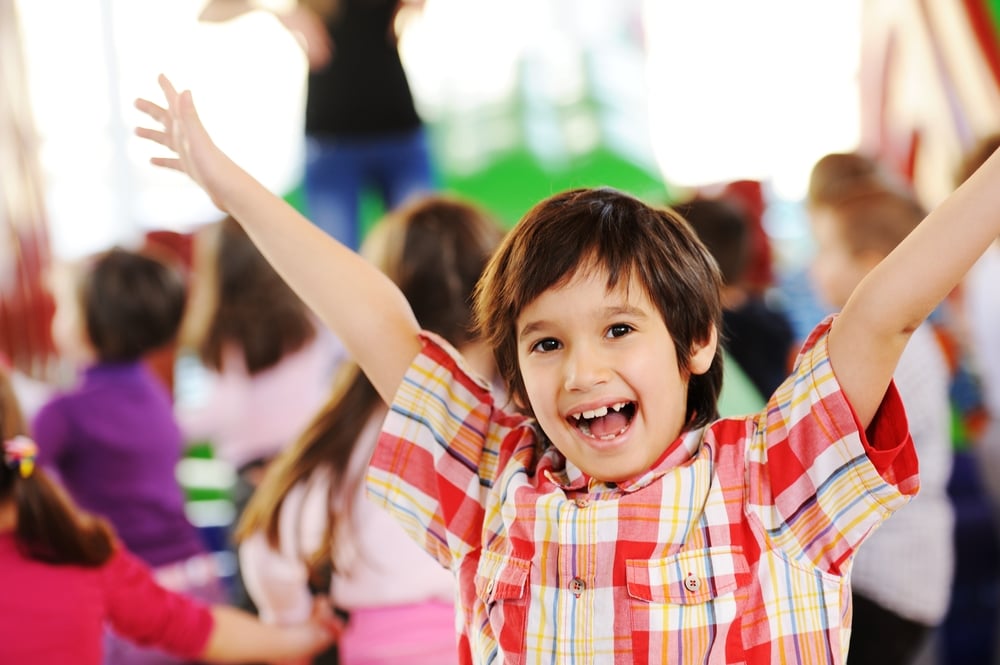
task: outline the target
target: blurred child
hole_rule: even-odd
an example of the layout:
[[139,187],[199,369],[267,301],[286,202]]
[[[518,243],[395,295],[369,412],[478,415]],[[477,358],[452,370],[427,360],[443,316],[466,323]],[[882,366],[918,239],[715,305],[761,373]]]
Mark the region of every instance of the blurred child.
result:
[[[320,585],[338,608],[350,613],[347,627],[338,644],[342,665],[406,663],[432,665],[458,662],[453,575],[419,548],[390,516],[365,498],[363,479],[387,408],[371,384],[354,364],[343,369],[328,403],[294,445],[278,457],[248,505],[239,529],[241,565],[247,587],[264,620],[280,623],[303,620],[311,608],[310,581],[330,579]],[[471,297],[474,285],[501,236],[500,229],[473,205],[438,196],[416,200],[384,219],[369,235],[362,249],[371,262],[399,285],[422,325],[468,352],[481,345],[472,334]],[[480,349],[482,377],[493,376],[492,359]]]
[[[54,470],[75,501],[84,509],[108,519],[127,549],[154,568],[159,583],[210,602],[222,601],[224,593],[215,560],[184,513],[185,497],[174,473],[182,454],[182,437],[173,415],[170,393],[144,364],[143,357],[174,339],[184,309],[186,289],[179,272],[154,257],[116,247],[79,264],[56,270],[52,280],[56,309],[52,324],[53,339],[59,352],[82,368],[78,384],[54,396],[34,417],[31,428],[40,448],[38,464]],[[112,640],[108,650],[108,663],[175,662],[156,652],[139,653],[130,641]]]
[[[368,491],[404,524],[412,536],[457,576],[463,662],[636,662],[799,663],[842,662],[847,650],[851,616],[850,572],[854,555],[866,536],[918,490],[916,457],[892,374],[912,332],[1000,232],[1000,156],[995,157],[864,280],[839,315],[820,324],[807,340],[792,375],[772,396],[765,411],[743,418],[715,420],[719,386],[720,277],[707,250],[677,215],[610,189],[576,190],[553,195],[536,205],[502,241],[477,288],[474,308],[481,336],[490,344],[513,404],[497,398],[446,340],[421,330],[403,294],[389,278],[315,227],[229,159],[211,140],[197,116],[190,92],[179,93],[161,76],[168,108],[140,99],[137,107],[164,127],[136,131],[175,152],[152,163],[186,172],[244,227],[280,273],[335,332],[384,400],[391,404],[369,471]],[[963,234],[955,234],[951,220],[963,219]]]
[[106,623],[127,639],[186,658],[226,662],[287,659],[318,652],[334,639],[336,623],[319,609],[316,617],[293,626],[281,627],[262,625],[250,615],[222,606],[211,607],[160,586],[147,566],[116,541],[109,524],[76,508],[65,493],[35,465],[38,450],[34,442],[23,436],[24,425],[6,373],[0,370],[0,429],[2,444],[0,463],[0,590],[0,663],[46,665],[97,665],[102,662],[102,641]]
[[[270,460],[302,431],[324,402],[340,353],[339,346],[263,257],[234,219],[226,218],[199,231],[196,235],[190,299],[181,328],[180,346],[197,354],[197,385],[191,392],[179,394],[174,409],[186,442],[210,442],[214,456],[230,464],[238,475],[233,495],[237,520]],[[232,590],[233,601],[242,607],[252,608],[242,583],[242,572],[238,568]]]
[[228,218],[197,233],[191,299],[182,327],[182,346],[195,350],[208,373],[203,399],[179,401],[176,412],[183,431],[189,441],[209,440],[217,457],[231,463],[247,481],[253,470],[259,470],[305,426],[326,398],[335,363],[335,344],[296,295],[274,271],[234,219]]
[[721,299],[723,310],[722,343],[729,355],[745,372],[762,398],[767,399],[787,377],[793,358],[794,335],[788,319],[783,312],[771,306],[762,294],[749,290],[743,280],[750,255],[749,228],[742,211],[726,201],[703,198],[696,198],[679,206],[677,210],[691,225],[718,264],[722,279]]
[[[952,467],[952,451],[949,395],[950,367],[930,322],[924,322],[914,330],[893,375],[906,411],[920,466],[920,492],[910,504],[875,532],[857,555],[853,570],[854,618],[847,663],[854,665],[895,663],[901,665],[913,662],[931,630],[942,622],[949,607],[955,561],[953,530],[955,521],[947,487]],[[865,176],[854,180],[812,207],[812,222],[817,249],[811,269],[818,292],[834,309],[844,307],[859,284],[923,220],[924,212],[912,197],[887,188],[878,179]]]

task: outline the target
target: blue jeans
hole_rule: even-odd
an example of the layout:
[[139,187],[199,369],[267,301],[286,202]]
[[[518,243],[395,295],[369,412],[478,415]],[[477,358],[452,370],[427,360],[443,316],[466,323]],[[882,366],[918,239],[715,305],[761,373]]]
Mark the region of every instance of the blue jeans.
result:
[[362,193],[370,187],[375,189],[388,212],[414,194],[433,190],[436,186],[426,134],[422,127],[412,132],[367,138],[338,139],[312,136],[307,138],[307,159],[305,173],[305,192],[308,217],[320,228],[354,250],[360,244],[360,227],[359,210]]

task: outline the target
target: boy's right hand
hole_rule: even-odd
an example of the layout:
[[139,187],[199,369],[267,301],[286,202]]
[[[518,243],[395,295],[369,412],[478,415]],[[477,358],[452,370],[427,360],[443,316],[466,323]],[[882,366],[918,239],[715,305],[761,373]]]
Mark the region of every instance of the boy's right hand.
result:
[[175,153],[175,157],[154,157],[150,160],[152,164],[186,173],[193,180],[210,196],[214,204],[222,211],[228,211],[221,196],[222,170],[228,167],[237,168],[213,142],[201,122],[194,105],[190,91],[178,93],[168,79],[162,74],[158,78],[158,82],[166,97],[167,107],[162,107],[151,101],[140,98],[135,101],[135,107],[160,124],[163,130],[140,127],[135,130],[136,135],[166,147]]

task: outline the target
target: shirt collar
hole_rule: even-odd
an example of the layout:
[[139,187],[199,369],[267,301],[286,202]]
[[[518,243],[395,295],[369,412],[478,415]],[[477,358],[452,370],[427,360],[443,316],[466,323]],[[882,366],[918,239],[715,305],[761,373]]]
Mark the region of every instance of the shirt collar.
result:
[[542,470],[548,479],[565,491],[585,491],[589,493],[598,493],[616,489],[624,493],[630,493],[646,487],[673,469],[690,459],[697,453],[702,441],[703,428],[684,433],[673,442],[650,469],[627,480],[616,483],[608,483],[592,478],[563,456],[554,446],[550,446],[543,456]]

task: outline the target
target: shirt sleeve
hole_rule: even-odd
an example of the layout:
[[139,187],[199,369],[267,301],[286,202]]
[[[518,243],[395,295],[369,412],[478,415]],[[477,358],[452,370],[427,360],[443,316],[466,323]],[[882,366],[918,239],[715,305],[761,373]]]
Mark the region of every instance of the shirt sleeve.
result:
[[527,435],[523,416],[507,413],[497,406],[488,386],[465,367],[462,359],[445,341],[430,333],[423,333],[423,350],[415,359],[404,378],[387,415],[367,476],[368,497],[390,511],[409,534],[445,567],[450,568],[468,552],[480,546],[487,494],[510,457],[534,442]]
[[148,567],[120,545],[104,568],[104,586],[109,622],[119,635],[139,645],[156,647],[182,658],[195,659],[201,655],[207,645],[214,623],[210,609],[193,598],[166,589],[157,583]]
[[759,519],[767,538],[793,558],[836,575],[841,573],[861,542],[883,520],[906,503],[918,490],[917,462],[903,407],[894,383],[890,385],[876,415],[866,431],[862,427],[840,387],[830,363],[827,346],[831,317],[820,324],[805,343],[790,377],[775,393],[761,417],[747,450],[748,505],[752,515]]

